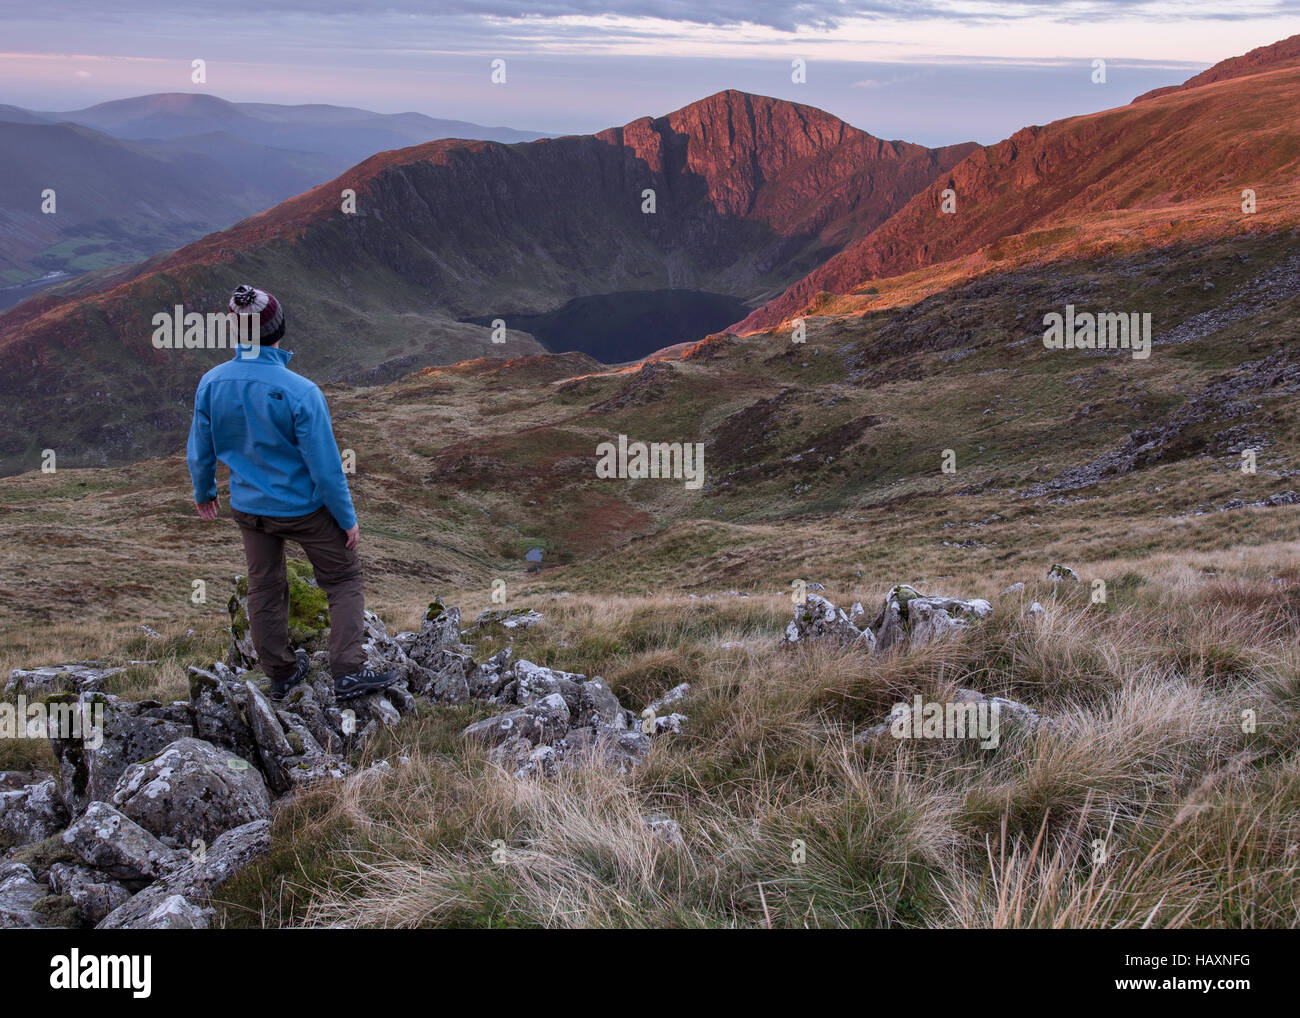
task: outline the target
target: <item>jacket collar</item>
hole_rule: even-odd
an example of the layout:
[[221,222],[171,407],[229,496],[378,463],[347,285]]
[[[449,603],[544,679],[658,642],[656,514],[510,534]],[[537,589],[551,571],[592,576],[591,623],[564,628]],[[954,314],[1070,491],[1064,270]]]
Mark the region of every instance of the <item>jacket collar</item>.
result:
[[239,344],[236,348],[234,359],[244,361],[252,361],[278,364],[285,366],[292,357],[294,352],[285,349],[263,345],[256,347],[249,344]]

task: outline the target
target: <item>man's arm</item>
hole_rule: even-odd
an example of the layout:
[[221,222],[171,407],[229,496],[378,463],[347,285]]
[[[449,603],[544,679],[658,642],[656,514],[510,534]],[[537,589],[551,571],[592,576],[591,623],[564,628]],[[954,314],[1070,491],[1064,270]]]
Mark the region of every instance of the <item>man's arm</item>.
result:
[[215,519],[217,504],[216,466],[217,460],[212,435],[211,423],[207,408],[206,390],[201,386],[196,392],[193,419],[187,446],[187,463],[192,481],[194,500],[200,516],[206,519]]
[[354,546],[357,520],[338,448],[334,438],[329,410],[324,397],[318,388],[313,387],[302,399],[295,413],[294,424],[298,447],[314,483],[321,494],[331,514],[342,529],[349,532],[349,547]]

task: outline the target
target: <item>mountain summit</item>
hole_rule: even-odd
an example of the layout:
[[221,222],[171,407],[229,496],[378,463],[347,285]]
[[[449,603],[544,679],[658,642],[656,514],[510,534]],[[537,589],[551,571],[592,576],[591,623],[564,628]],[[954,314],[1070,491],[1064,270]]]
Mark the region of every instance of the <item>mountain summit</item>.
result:
[[[829,295],[851,295],[883,280],[946,265],[945,283],[982,272],[1124,247],[1164,243],[1181,238],[1217,236],[1296,220],[1300,156],[1294,144],[1295,96],[1300,93],[1299,36],[1216,66],[1180,86],[1123,107],[1026,128],[996,145],[978,148],[920,192],[886,222],[849,246],[734,327],[743,333],[768,329],[825,303]],[[1258,214],[1242,212],[1243,192],[1259,194]],[[955,194],[955,213],[942,213],[946,191]]]

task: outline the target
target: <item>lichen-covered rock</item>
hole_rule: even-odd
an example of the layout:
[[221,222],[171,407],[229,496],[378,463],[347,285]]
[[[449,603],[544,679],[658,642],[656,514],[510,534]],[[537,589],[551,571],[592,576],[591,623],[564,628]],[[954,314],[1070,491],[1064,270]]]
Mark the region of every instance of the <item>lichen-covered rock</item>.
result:
[[205,929],[210,927],[214,911],[196,904],[180,894],[167,891],[164,886],[156,890],[149,888],[134,896],[107,916],[97,925],[96,929]]
[[914,599],[909,606],[909,618],[910,624],[909,645],[913,650],[945,638],[960,630],[969,628],[971,624],[959,618],[953,618],[945,609],[936,607],[922,599]]
[[0,792],[0,840],[12,846],[21,846],[42,841],[63,829],[68,822],[68,813],[53,778],[47,778],[15,789]]
[[[152,757],[175,740],[193,735],[186,704],[178,708],[150,700],[129,701],[104,693],[84,693],[74,697],[69,694],[56,694],[48,703],[60,705],[60,709],[79,711],[86,722],[82,727],[83,733],[97,734],[103,738],[51,738],[51,747],[59,762],[59,793],[69,813],[76,817],[92,801],[109,801],[118,780],[129,765]],[[102,726],[91,723],[97,717],[102,719]]]
[[467,653],[451,650],[444,650],[436,665],[424,669],[426,682],[423,693],[436,702],[447,703],[460,703],[466,701],[470,696],[468,683],[469,677],[475,669],[473,658]]
[[552,693],[529,705],[468,725],[463,732],[466,737],[490,746],[496,746],[516,738],[526,739],[534,745],[548,744],[562,737],[569,729],[571,717],[569,709],[563,697],[557,693]]
[[1080,578],[1076,571],[1069,567],[1058,563],[1051,566],[1047,574],[1047,580],[1055,584],[1063,582],[1080,583]]
[[168,837],[185,846],[210,843],[229,829],[269,816],[271,801],[262,773],[246,760],[228,751],[194,738],[185,738],[168,745],[159,755],[146,762],[130,766],[120,777],[111,801],[124,814],[158,837]]
[[[285,562],[290,596],[289,632],[292,645],[311,651],[323,646],[325,633],[329,626],[328,605],[325,593],[316,583],[312,566],[303,560],[291,558]],[[248,581],[246,576],[238,576],[236,580],[236,588],[227,605],[231,621],[232,642],[228,655],[228,663],[231,667],[252,668],[258,665],[257,653],[252,641],[247,609]]]
[[782,647],[791,647],[812,641],[825,642],[841,646],[858,646],[869,651],[875,644],[874,634],[859,629],[842,609],[818,594],[808,593],[803,604],[795,604],[793,620],[787,625],[782,641]]
[[124,667],[108,667],[103,662],[90,661],[47,666],[29,670],[17,669],[11,671],[4,689],[5,694],[23,695],[30,699],[60,692],[83,693],[101,691],[106,680],[125,671]]
[[[993,745],[1000,741],[1003,727],[1007,724],[1032,730],[1044,724],[1051,725],[1052,721],[1042,716],[1031,707],[1007,698],[987,695],[977,690],[961,687],[952,696],[950,704],[990,707],[996,718],[997,728]],[[868,742],[893,730],[896,725],[902,724],[907,729],[913,724],[914,704],[900,703],[894,705],[884,721],[858,733],[853,741],[860,743]],[[947,710],[948,701],[941,705]]]
[[82,923],[93,926],[100,922],[109,914],[130,900],[131,892],[122,884],[107,878],[103,874],[83,866],[61,863],[56,863],[51,866],[48,877],[50,887],[55,894],[68,896],[73,901]]
[[653,813],[642,817],[642,822],[646,829],[658,840],[670,846],[676,847],[683,844],[679,824],[665,813]]
[[581,694],[581,686],[587,679],[583,675],[540,666],[522,659],[515,664],[514,673],[516,683],[513,701],[523,705],[531,704],[555,693],[562,696],[571,713],[576,708]]
[[507,647],[499,651],[485,662],[475,668],[467,678],[467,690],[471,698],[488,699],[498,696],[508,682],[513,681],[512,648]]
[[575,700],[570,705],[574,726],[589,726],[593,727],[618,725],[623,717],[624,710],[615,695],[602,678],[597,677],[578,684]]
[[1052,719],[1046,718],[1030,706],[1004,697],[987,695],[977,690],[963,688],[958,690],[954,697],[954,702],[972,704],[986,704],[997,707],[1000,722],[1011,721],[1032,730],[1042,725],[1054,725]]
[[643,760],[651,749],[651,739],[638,728],[621,731],[611,728],[575,728],[566,735],[561,746],[563,750],[562,765],[567,767],[582,766],[596,766],[605,767],[620,773],[625,773]]
[[291,784],[284,771],[283,760],[295,755],[275,710],[267,698],[252,680],[246,679],[244,685],[248,696],[247,705],[247,714],[250,727],[269,786],[277,795],[287,791]]
[[227,749],[245,758],[250,758],[255,749],[255,743],[246,715],[247,693],[241,682],[227,672],[190,667],[187,671],[189,683],[191,723],[196,737]]
[[62,843],[88,866],[103,873],[111,879],[128,884],[148,882],[179,866],[186,857],[181,852],[168,848],[150,833],[107,803],[98,801],[90,803],[83,815],[61,834]]
[[984,599],[962,599],[943,596],[927,596],[908,585],[897,585],[890,590],[872,626],[876,634],[876,650],[882,654],[893,649],[918,648],[966,629],[975,621],[987,618],[993,611],[991,604]]
[[650,709],[656,714],[662,714],[670,707],[684,702],[691,691],[691,685],[687,683],[681,683],[666,692],[650,704]]
[[42,906],[52,896],[49,887],[37,881],[31,869],[25,865],[13,861],[0,863],[0,929],[21,929],[44,928],[57,925]]
[[446,651],[463,652],[464,648],[460,640],[460,609],[455,607],[448,608],[439,600],[434,600],[429,606],[422,621],[420,630],[412,642],[407,654],[417,664],[436,671],[441,667],[441,655]]
[[482,612],[475,621],[475,628],[481,628],[492,625],[498,625],[507,630],[524,630],[545,621],[544,615],[535,609],[516,608],[508,610],[500,609],[493,609]]

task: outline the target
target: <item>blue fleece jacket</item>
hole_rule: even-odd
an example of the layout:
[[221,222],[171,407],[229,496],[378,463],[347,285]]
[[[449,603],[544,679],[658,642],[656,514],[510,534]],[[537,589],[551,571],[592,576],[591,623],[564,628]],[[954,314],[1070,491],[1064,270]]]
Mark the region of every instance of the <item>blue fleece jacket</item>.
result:
[[209,370],[198,383],[187,455],[196,504],[210,502],[217,496],[216,465],[219,460],[230,468],[230,502],[233,508],[249,514],[282,517],[307,515],[325,505],[342,529],[350,529],[357,522],[325,398],[316,384],[287,368],[292,352],[262,345],[254,358],[252,347],[239,346],[233,359]]

